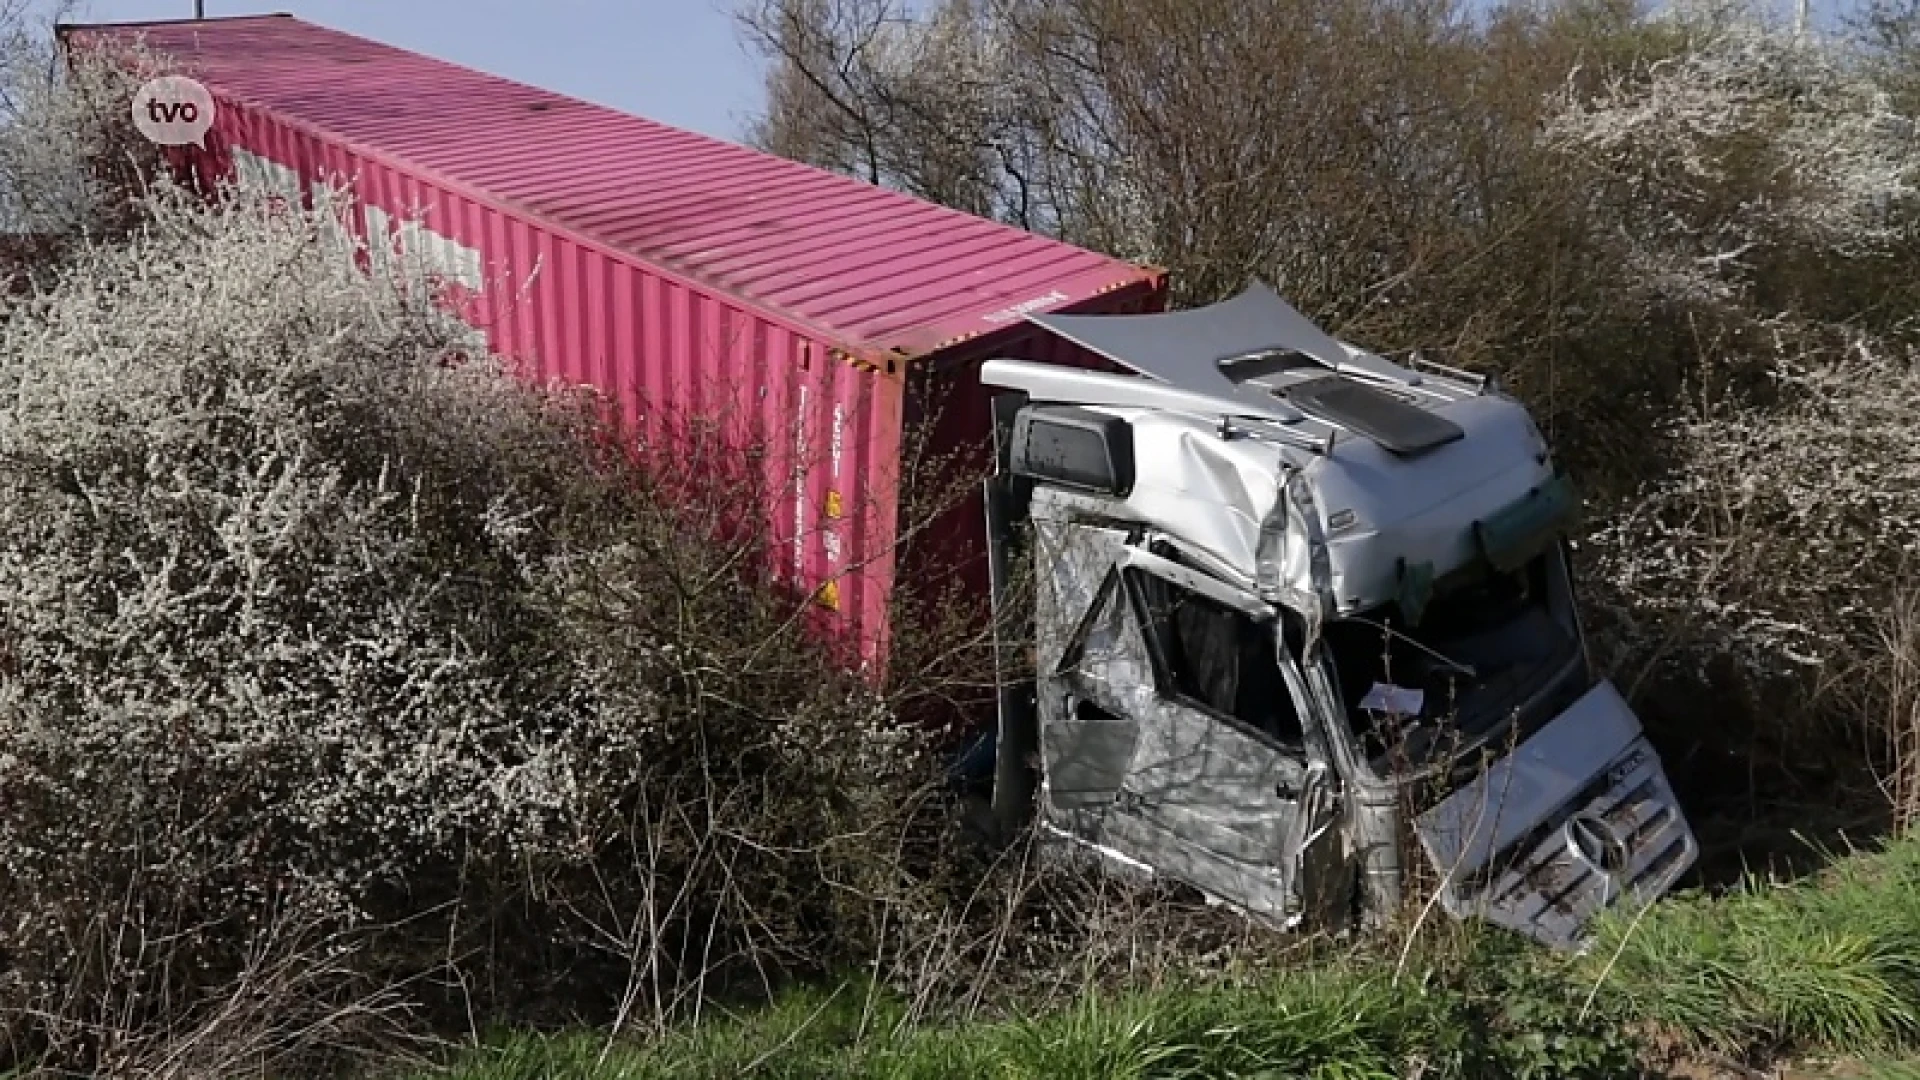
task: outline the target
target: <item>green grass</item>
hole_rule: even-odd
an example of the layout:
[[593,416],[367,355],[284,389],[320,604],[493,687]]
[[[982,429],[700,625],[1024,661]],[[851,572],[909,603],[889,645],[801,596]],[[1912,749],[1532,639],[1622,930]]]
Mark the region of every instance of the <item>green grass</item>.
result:
[[[1432,1077],[1618,1077],[1631,1060],[1632,1046],[1598,1014],[1581,1028],[1549,1024],[1519,1031],[1509,1009],[1537,1007],[1541,988],[1508,981],[1501,989],[1449,987],[1432,969],[1417,969],[1402,979],[1362,961],[1291,973],[1255,987],[1204,991],[1089,995],[1069,1008],[1038,1017],[954,1026],[903,1026],[898,1002],[848,985],[836,993],[801,991],[758,1013],[699,1025],[651,1044],[607,1047],[603,1038],[584,1033],[552,1037],[509,1035],[462,1057],[437,1080],[734,1080],[739,1077],[922,1080],[951,1077],[995,1077],[1004,1080],[1201,1080],[1205,1078],[1313,1077],[1328,1080],[1394,1080],[1419,1062]],[[1575,1003],[1563,993],[1556,1004],[1568,1016]]]
[[1569,960],[1492,933],[1449,933],[1398,977],[1386,960],[1358,954],[1283,973],[1251,986],[1183,992],[1101,993],[1041,1016],[946,1026],[904,1024],[900,1002],[857,985],[799,991],[765,1009],[700,1024],[653,1042],[614,1044],[588,1032],[558,1036],[508,1035],[462,1055],[433,1080],[737,1080],[744,1077],[882,1080],[985,1076],[1007,1080],[1178,1080],[1299,1077],[1356,1080],[1405,1076],[1418,1066],[1426,1078],[1632,1076],[1643,1046],[1627,1034],[1675,1036],[1728,1052],[1845,1053],[1875,1076],[1920,1078],[1920,1069],[1899,1063],[1920,1049],[1920,842],[1906,841],[1878,853],[1843,858],[1819,879],[1788,885],[1753,883],[1732,895],[1675,897],[1638,919],[1615,917],[1589,954]]
[[1610,919],[1592,953],[1570,974],[1598,982],[1616,1011],[1725,1049],[1770,1045],[1851,1050],[1911,1045],[1920,1034],[1920,844],[1909,839],[1878,853],[1838,859],[1823,876],[1789,885],[1754,884],[1719,898],[1688,896],[1664,902],[1636,926],[1629,919]]
[[1834,1075],[1852,1080],[1920,1080],[1920,1062],[1898,1059],[1874,1057],[1870,1056],[1866,1059],[1848,1063],[1844,1071],[1836,1070]]

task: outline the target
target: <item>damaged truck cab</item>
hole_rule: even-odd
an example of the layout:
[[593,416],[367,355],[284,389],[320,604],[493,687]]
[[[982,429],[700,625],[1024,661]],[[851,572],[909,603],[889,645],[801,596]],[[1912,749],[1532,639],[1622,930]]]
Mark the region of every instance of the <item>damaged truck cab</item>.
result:
[[1577,503],[1523,406],[1472,376],[1431,365],[1400,366],[1332,339],[1262,286],[1213,307],[1149,316],[1031,316],[1033,321],[1137,374],[1111,374],[1012,360],[988,361],[980,378],[994,388],[997,468],[986,495],[994,596],[1004,628],[1015,604],[1031,649],[1004,647],[994,813],[1009,826],[1036,812],[1042,833],[1112,866],[1173,878],[1274,925],[1325,927],[1396,912],[1410,858],[1429,860],[1447,912],[1488,920],[1560,947],[1577,947],[1592,916],[1625,897],[1653,901],[1695,861],[1697,844],[1638,722],[1613,685],[1592,675],[1574,597],[1566,542]]

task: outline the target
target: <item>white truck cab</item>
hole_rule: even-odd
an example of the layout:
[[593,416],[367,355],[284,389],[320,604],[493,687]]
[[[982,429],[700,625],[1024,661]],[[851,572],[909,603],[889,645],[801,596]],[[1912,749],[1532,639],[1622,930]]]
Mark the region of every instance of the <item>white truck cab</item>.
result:
[[[1649,902],[1669,889],[1696,859],[1698,846],[1638,721],[1613,685],[1591,674],[1565,546],[1577,503],[1525,408],[1476,377],[1431,365],[1401,366],[1328,337],[1264,286],[1213,306],[1161,315],[1028,317],[1135,374],[1112,374],[1013,360],[988,360],[980,378],[995,388],[997,470],[986,491],[995,599],[1003,619],[1016,603],[1032,649],[1004,648],[993,809],[1004,825],[1036,818],[1043,833],[1114,866],[1170,877],[1277,926],[1328,925],[1397,911],[1410,848],[1433,863],[1446,911],[1499,924],[1559,947],[1578,947],[1594,914],[1626,897]],[[1032,566],[1032,589],[1012,588],[1017,565]]]

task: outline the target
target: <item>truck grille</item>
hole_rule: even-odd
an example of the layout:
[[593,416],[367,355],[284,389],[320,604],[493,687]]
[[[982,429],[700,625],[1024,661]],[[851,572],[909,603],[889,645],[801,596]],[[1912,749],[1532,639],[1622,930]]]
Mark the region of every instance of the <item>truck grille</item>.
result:
[[1697,846],[1655,752],[1643,737],[1635,740],[1616,762],[1557,811],[1496,856],[1482,870],[1443,888],[1441,904],[1456,916],[1476,917],[1561,946],[1578,946],[1588,921],[1629,894],[1639,903],[1651,902],[1669,889],[1697,858]]

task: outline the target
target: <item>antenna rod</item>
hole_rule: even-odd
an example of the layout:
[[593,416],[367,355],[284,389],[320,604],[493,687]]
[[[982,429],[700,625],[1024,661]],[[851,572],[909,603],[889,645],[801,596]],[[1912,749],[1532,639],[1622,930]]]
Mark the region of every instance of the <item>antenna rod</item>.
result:
[[194,9],[194,18],[202,21],[205,17],[205,5],[204,0],[195,0]]

